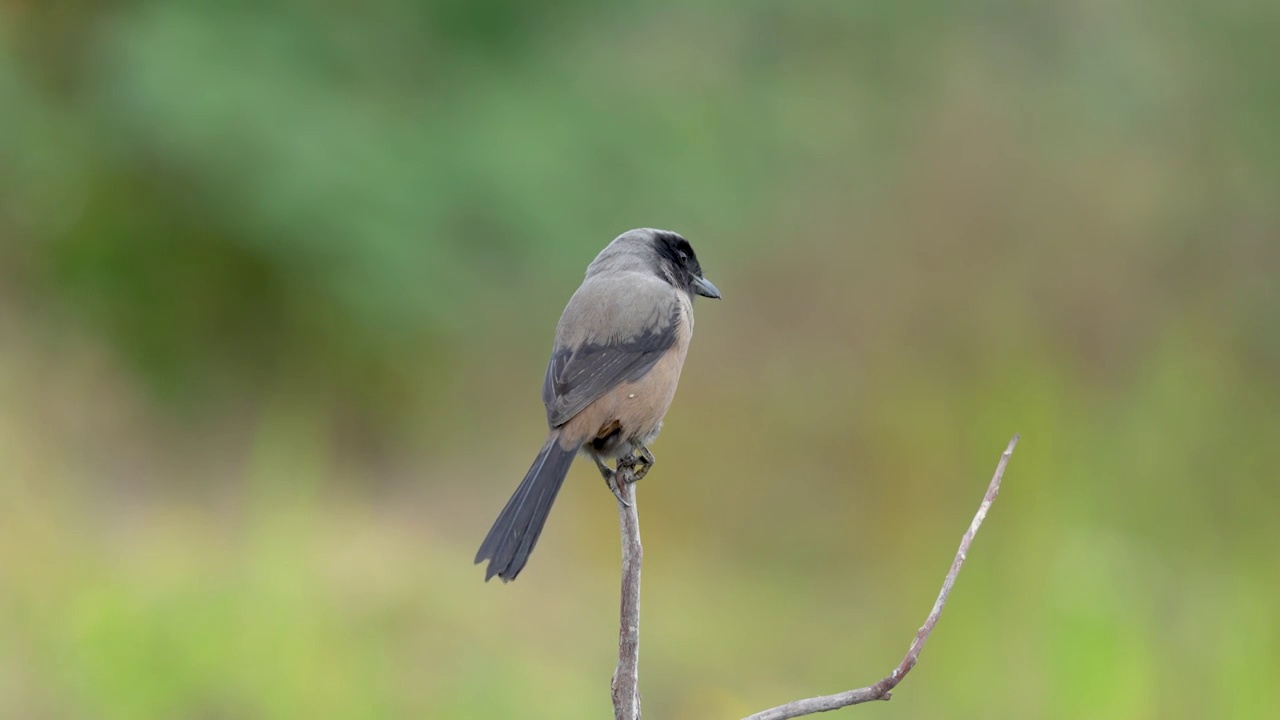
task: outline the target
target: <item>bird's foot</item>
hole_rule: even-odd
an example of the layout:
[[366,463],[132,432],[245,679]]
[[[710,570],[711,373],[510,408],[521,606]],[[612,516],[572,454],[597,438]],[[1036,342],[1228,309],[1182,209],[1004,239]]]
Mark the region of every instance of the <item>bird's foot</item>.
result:
[[609,488],[616,498],[623,506],[630,507],[631,503],[626,498],[622,488],[618,482],[618,477],[617,473],[614,473],[607,482]]
[[640,453],[639,458],[634,454],[628,454],[618,460],[618,470],[628,469],[630,471],[627,475],[625,482],[634,483],[644,478],[655,463],[655,459],[652,453],[644,446],[638,446],[635,451]]
[[656,459],[650,450],[645,445],[640,445],[637,449],[641,458],[645,461],[646,465],[651,466],[656,462]]
[[630,502],[626,500],[618,481],[618,473],[597,461],[598,466],[607,486],[621,504],[630,507]]

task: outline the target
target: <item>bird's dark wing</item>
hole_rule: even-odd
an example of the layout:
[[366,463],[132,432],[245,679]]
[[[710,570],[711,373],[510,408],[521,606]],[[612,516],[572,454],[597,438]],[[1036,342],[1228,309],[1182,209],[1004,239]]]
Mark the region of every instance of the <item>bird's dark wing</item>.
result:
[[550,360],[544,382],[543,397],[549,424],[553,427],[558,427],[569,420],[586,406],[622,382],[637,380],[650,370],[663,354],[676,343],[679,307],[673,303],[670,311],[662,314],[659,321],[628,338],[584,343],[576,348],[558,347]]

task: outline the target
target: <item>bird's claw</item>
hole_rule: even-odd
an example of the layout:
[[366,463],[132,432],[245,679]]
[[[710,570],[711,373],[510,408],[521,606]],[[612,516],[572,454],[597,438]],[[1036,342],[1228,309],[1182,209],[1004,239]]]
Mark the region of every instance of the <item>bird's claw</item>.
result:
[[597,457],[595,462],[607,486],[617,499],[621,503],[629,508],[630,504],[625,498],[621,488],[617,481],[617,473],[612,469],[608,467]]
[[653,465],[647,462],[641,463],[637,462],[633,466],[630,482],[634,483],[644,478]]
[[641,446],[636,449],[640,454],[640,458],[632,453],[618,459],[618,470],[626,469],[630,471],[629,478],[625,481],[629,484],[639,481],[645,477],[654,464],[654,458],[652,454],[646,447]]
[[606,481],[609,488],[617,499],[619,503],[626,507],[630,507],[631,503],[626,499],[622,488],[617,481],[617,474],[613,473]]
[[621,504],[627,507],[631,507],[631,502],[626,499],[623,491],[623,487],[634,483],[644,478],[652,467],[655,459],[652,453],[645,446],[637,446],[633,452],[617,459],[617,470],[610,469],[597,458],[596,463],[606,483],[610,490]]

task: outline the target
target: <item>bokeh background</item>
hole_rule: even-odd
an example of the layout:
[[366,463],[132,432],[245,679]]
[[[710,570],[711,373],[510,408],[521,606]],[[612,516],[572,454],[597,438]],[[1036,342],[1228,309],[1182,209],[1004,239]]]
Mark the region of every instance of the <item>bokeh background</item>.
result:
[[471,556],[544,437],[540,383],[557,316],[597,250],[624,229],[652,225],[686,233],[726,299],[698,304],[698,331],[652,475],[639,488],[646,551],[641,679],[647,718],[735,718],[787,700],[869,683],[894,667],[924,616],[1007,439],[1022,432],[1004,487],[921,663],[889,704],[843,712],[889,718],[1274,718],[1280,705],[1280,477],[1280,6],[1273,2],[652,2],[453,0],[187,2],[0,1],[0,717],[25,719],[608,718],[617,624],[618,539],[613,501],[588,463],[574,468],[532,562],[516,584],[485,583]]

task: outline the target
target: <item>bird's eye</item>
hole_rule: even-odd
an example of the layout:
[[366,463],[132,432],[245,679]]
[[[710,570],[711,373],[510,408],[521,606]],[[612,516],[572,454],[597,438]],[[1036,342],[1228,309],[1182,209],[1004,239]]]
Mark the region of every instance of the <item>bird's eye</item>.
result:
[[682,250],[678,250],[678,254],[681,262],[687,262],[689,258],[686,252]]

